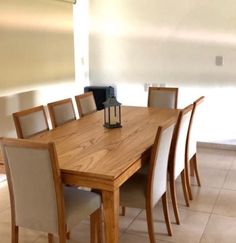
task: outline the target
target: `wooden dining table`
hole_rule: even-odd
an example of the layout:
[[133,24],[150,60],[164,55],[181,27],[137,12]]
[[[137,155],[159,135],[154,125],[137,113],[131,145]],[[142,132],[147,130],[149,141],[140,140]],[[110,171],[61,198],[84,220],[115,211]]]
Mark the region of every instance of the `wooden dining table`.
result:
[[33,137],[33,140],[44,142],[55,142],[63,182],[68,185],[73,185],[92,188],[101,191],[103,207],[105,230],[105,239],[106,243],[119,243],[119,187],[134,174],[143,164],[148,162],[150,151],[153,144],[158,126],[163,125],[171,119],[176,118],[178,114],[178,110],[140,107],[128,107],[122,106],[122,128],[108,129],[103,127],[103,111],[98,111],[82,118],[68,123],[55,129]]

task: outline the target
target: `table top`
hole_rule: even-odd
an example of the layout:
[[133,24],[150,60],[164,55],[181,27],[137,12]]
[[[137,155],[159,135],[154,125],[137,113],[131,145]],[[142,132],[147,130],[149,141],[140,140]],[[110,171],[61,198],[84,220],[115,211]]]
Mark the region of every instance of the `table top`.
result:
[[158,126],[163,125],[171,119],[176,118],[178,114],[178,110],[163,109],[140,107],[122,107],[122,128],[108,129],[103,127],[103,111],[99,111],[72,122],[66,124],[48,132],[36,136],[31,139],[43,142],[55,141],[60,168],[62,172],[67,173],[90,176],[97,178],[101,178],[110,180],[114,180],[118,177],[137,160],[141,158],[144,153],[152,147]]

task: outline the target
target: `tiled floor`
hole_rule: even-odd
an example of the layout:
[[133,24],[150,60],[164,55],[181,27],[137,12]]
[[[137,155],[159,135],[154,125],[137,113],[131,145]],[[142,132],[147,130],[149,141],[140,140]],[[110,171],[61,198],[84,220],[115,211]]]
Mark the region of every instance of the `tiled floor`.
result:
[[[166,230],[163,218],[161,205],[157,205],[155,209],[155,229],[157,242],[198,243],[236,243],[236,151],[218,150],[202,148],[198,152],[198,160],[202,184],[201,188],[197,187],[194,180],[191,182],[195,185],[192,187],[194,199],[191,203],[190,208],[186,208],[182,194],[181,184],[177,182],[177,191],[181,220],[181,225],[176,225],[174,222],[173,212],[169,203],[172,223],[173,233],[172,237],[167,236]],[[149,241],[147,230],[145,212],[141,210],[128,208],[126,217],[120,217],[120,243],[148,243]],[[6,182],[0,184],[0,243],[10,243],[10,209],[7,186]],[[71,243],[85,243],[89,242],[89,221],[85,221],[71,232]],[[20,232],[20,242],[25,243],[40,243],[47,242],[47,238],[46,234],[23,229]]]

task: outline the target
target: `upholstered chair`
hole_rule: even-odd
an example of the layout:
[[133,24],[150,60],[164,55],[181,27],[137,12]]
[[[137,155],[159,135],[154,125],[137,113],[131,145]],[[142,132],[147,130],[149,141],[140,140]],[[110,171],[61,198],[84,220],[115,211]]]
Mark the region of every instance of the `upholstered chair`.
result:
[[149,87],[148,98],[148,107],[152,107],[165,108],[175,109],[177,108],[178,98],[178,88],[164,87]]
[[203,96],[199,98],[193,103],[193,108],[190,120],[190,124],[189,125],[187,138],[186,145],[186,172],[187,184],[189,193],[189,197],[192,201],[193,198],[191,189],[190,185],[189,166],[190,164],[191,174],[192,176],[196,176],[198,186],[201,186],[200,178],[198,170],[197,159],[196,153],[197,145],[197,133],[199,128],[198,123],[199,115],[200,111],[199,106],[204,100],[204,96]]
[[49,130],[48,124],[44,108],[43,106],[39,106],[25,110],[13,113],[13,117],[16,130],[18,138],[29,138],[35,135]]
[[[178,96],[178,88],[166,87],[149,87],[148,96],[148,107],[157,108],[164,108],[175,109],[177,108]],[[122,207],[122,211],[121,215],[125,217],[126,211],[125,207]],[[142,168],[140,172],[142,173],[145,169],[146,171],[146,167],[144,168]]]
[[162,199],[163,208],[168,234],[172,235],[171,225],[169,220],[167,198],[167,175],[168,161],[170,146],[175,125],[175,120],[172,120],[164,126],[158,128],[156,135],[154,144],[152,148],[151,157],[149,163],[148,169],[146,173],[136,173],[121,186],[120,191],[120,206],[146,209],[147,223],[148,227],[148,231],[151,243],[155,242],[154,228],[153,221],[153,209],[159,200]]
[[52,126],[54,128],[55,128],[68,122],[72,121],[76,119],[75,113],[71,97],[67,99],[65,99],[50,103],[47,104],[49,113],[51,118]]
[[173,138],[171,145],[169,160],[169,176],[170,188],[172,203],[177,224],[180,224],[179,214],[176,195],[176,179],[181,175],[182,186],[186,205],[187,206],[189,207],[189,197],[188,195],[186,175],[185,168],[185,157],[186,145],[186,141],[188,130],[190,119],[192,113],[193,105],[190,105],[180,111],[174,133]]
[[93,92],[86,92],[86,93],[79,95],[75,96],[75,98],[78,110],[80,117],[82,117],[97,111],[97,109],[95,101],[93,94]]
[[20,139],[12,139],[2,138],[0,141],[3,153],[10,195],[11,211],[12,233],[12,243],[18,243],[19,228],[22,227],[38,231],[47,232],[49,242],[52,243],[53,235],[58,235],[60,243],[65,243],[69,231],[79,223],[90,215],[91,223],[91,242],[101,243],[101,225],[100,212],[101,200],[100,195],[92,192],[83,191],[73,187],[64,187],[62,184],[60,171],[59,169],[57,155],[54,143],[41,143]]

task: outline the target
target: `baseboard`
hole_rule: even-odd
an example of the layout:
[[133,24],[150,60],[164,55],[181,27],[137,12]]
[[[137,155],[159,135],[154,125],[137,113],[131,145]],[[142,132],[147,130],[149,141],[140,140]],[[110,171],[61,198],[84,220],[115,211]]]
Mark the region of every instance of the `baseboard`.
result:
[[216,142],[197,142],[197,147],[202,148],[220,149],[225,150],[229,150],[236,151],[236,144],[231,144]]

